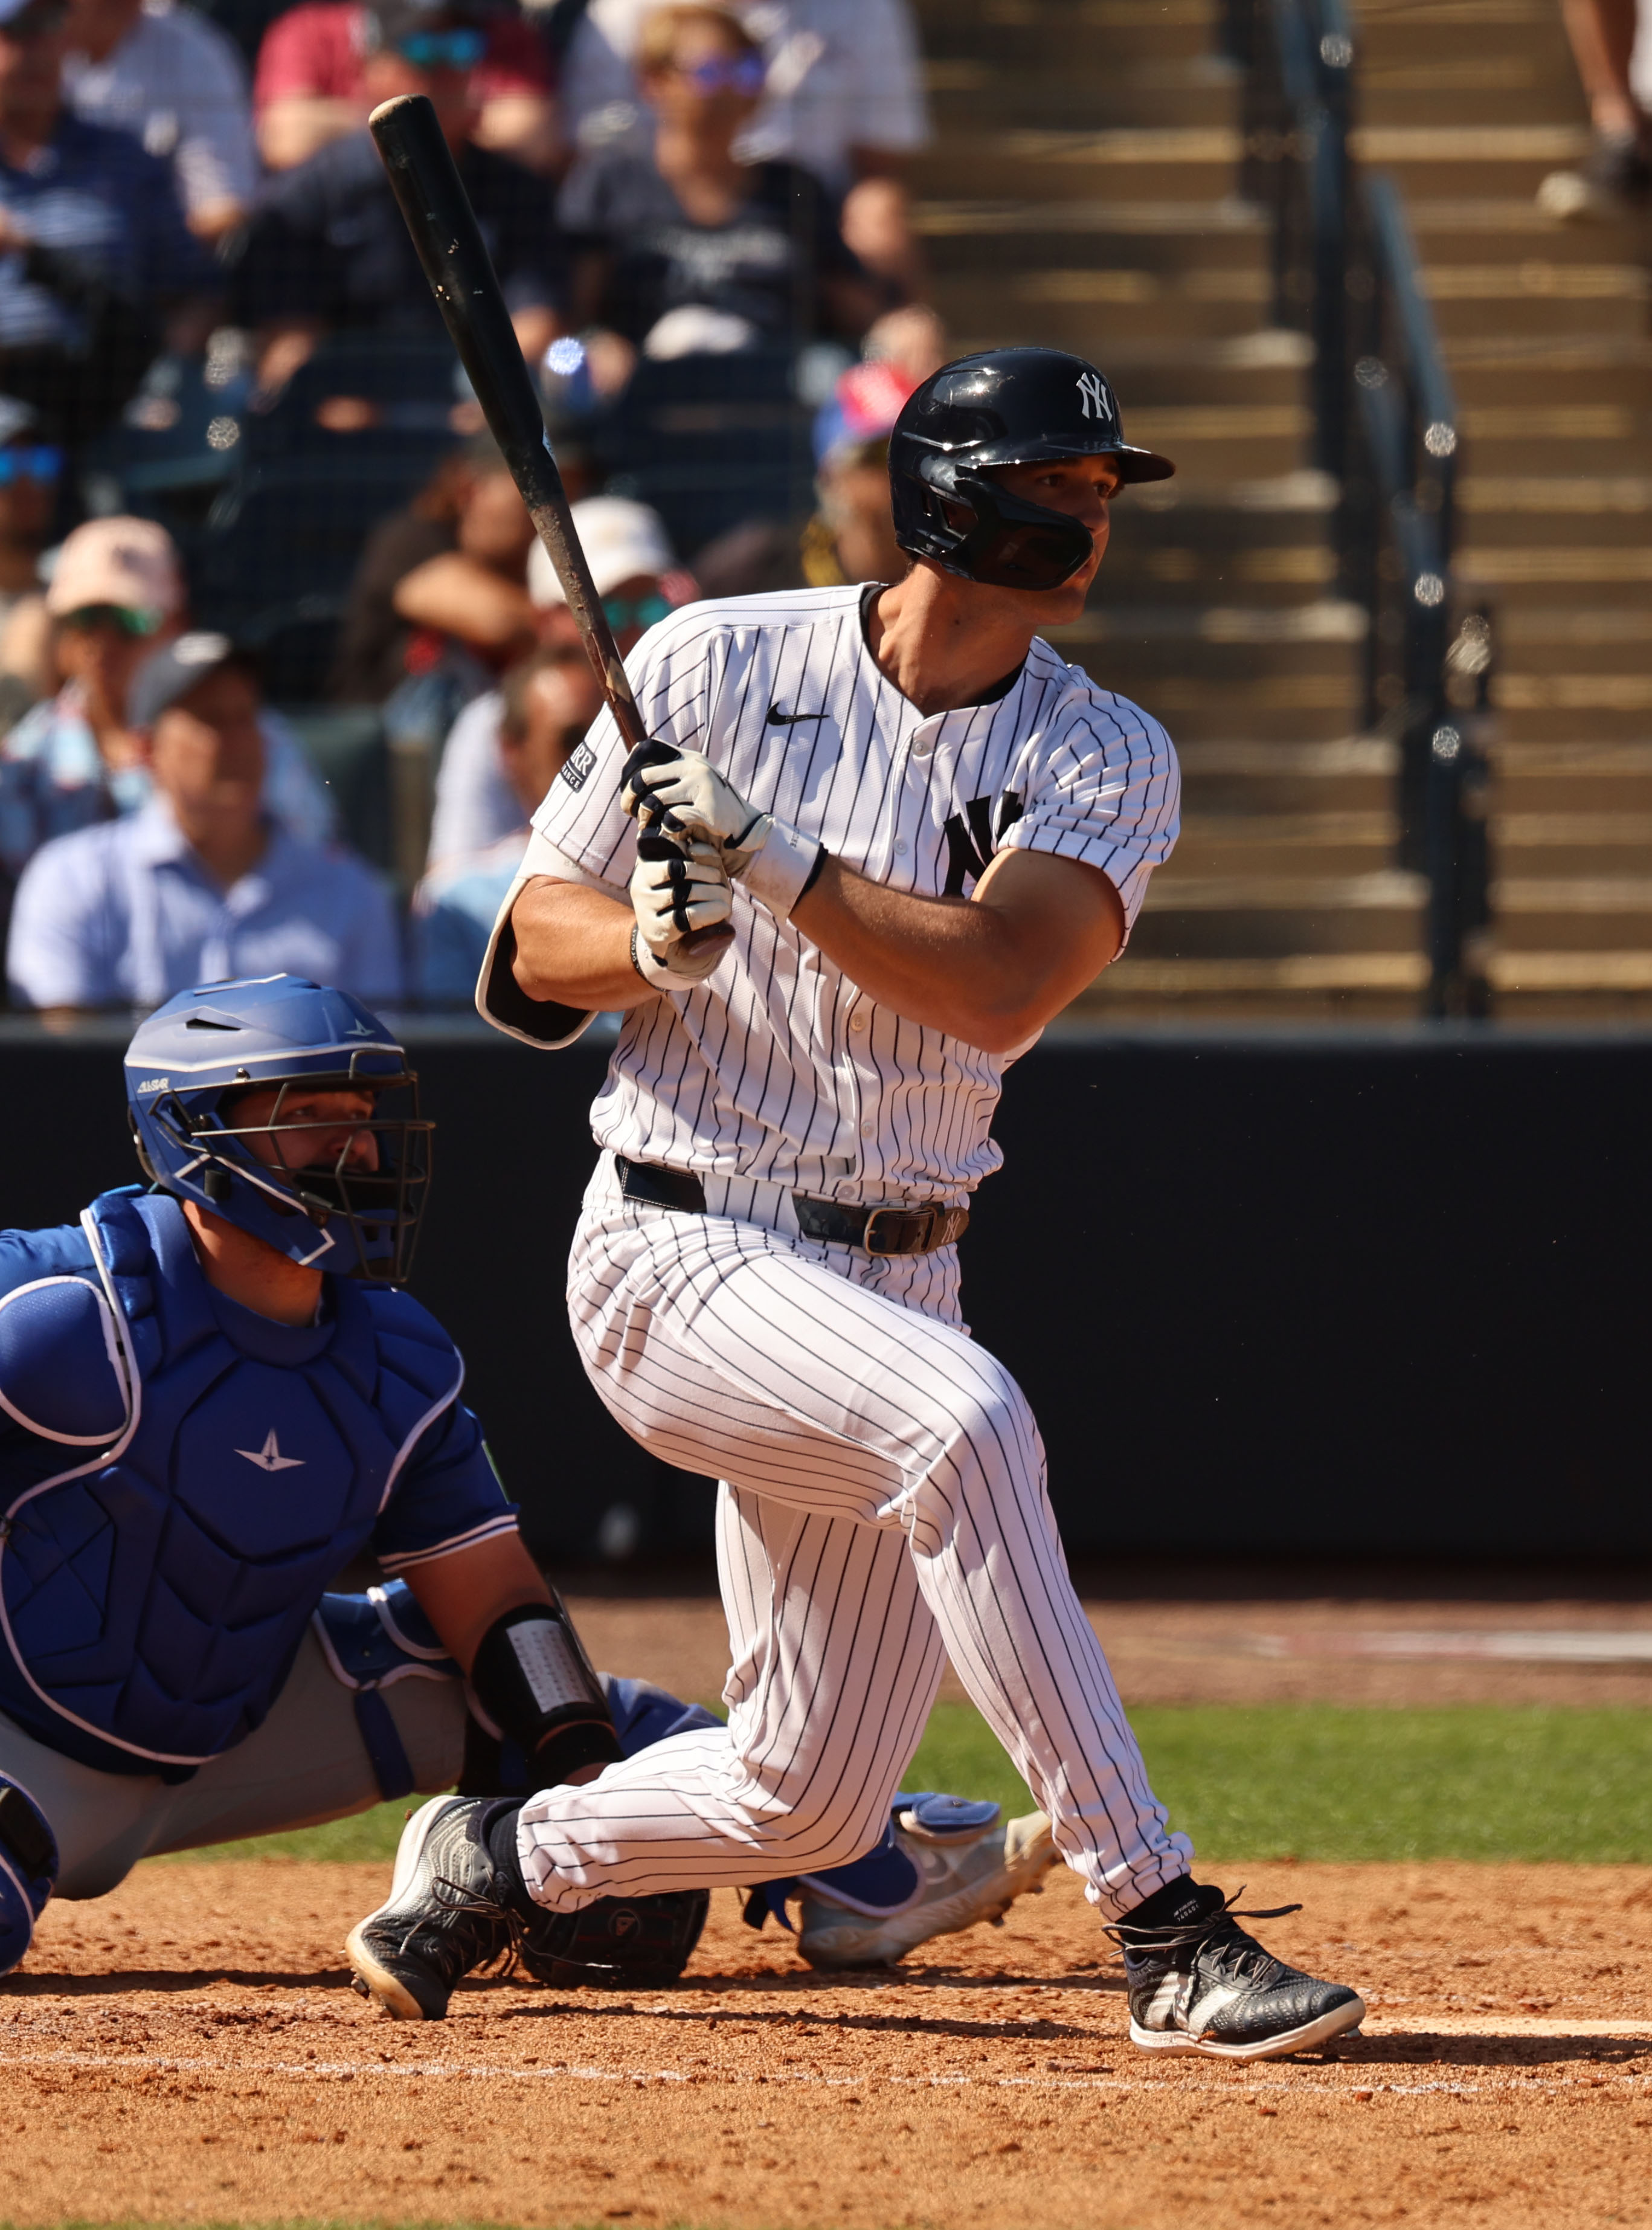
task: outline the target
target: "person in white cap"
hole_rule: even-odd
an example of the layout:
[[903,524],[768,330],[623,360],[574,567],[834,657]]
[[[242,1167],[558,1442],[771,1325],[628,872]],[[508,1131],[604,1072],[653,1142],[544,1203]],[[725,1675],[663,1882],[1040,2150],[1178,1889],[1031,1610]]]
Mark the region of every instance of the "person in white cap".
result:
[[[177,548],[164,529],[151,520],[119,516],[89,521],[70,533],[58,551],[45,598],[61,688],[36,706],[0,742],[0,868],[15,879],[43,842],[102,821],[137,812],[149,801],[152,788],[145,747],[128,721],[126,696],[138,667],[187,622],[187,590]],[[265,750],[265,806],[280,824],[302,841],[323,841],[333,833],[332,802],[287,725],[267,709],[260,715]]]
[[[649,506],[623,497],[601,494],[575,504],[571,515],[621,654],[627,656],[646,629],[691,599],[696,591],[691,577],[678,570],[662,520]],[[466,705],[449,733],[438,775],[427,861],[433,872],[463,856],[484,852],[521,828],[522,804],[500,756],[500,732],[504,695],[496,689]],[[525,591],[536,632],[543,644],[579,641],[560,583],[543,547],[536,542],[528,559]]]

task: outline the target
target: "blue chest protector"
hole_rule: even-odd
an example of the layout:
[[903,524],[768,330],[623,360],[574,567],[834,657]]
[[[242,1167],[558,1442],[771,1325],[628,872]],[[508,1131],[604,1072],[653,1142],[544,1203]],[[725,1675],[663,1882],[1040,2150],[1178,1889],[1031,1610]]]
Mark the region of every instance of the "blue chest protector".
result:
[[179,1779],[259,1726],[280,1692],[327,1582],[368,1541],[409,1451],[457,1395],[463,1370],[453,1344],[420,1305],[401,1292],[330,1280],[332,1319],[305,1333],[214,1303],[175,1200],[132,1189],[101,1195],[73,1230],[5,1235],[0,1323],[0,1709],[52,1749],[102,1769]]

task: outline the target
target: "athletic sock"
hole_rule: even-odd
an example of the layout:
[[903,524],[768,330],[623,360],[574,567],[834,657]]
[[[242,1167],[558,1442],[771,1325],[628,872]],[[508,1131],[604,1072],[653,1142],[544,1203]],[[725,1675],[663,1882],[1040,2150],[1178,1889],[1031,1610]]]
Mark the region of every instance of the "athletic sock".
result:
[[1141,1904],[1120,1917],[1121,1922],[1132,1929],[1184,1927],[1207,1917],[1223,1904],[1222,1892],[1211,1885],[1198,1885],[1186,1874],[1153,1893]]
[[535,1918],[539,1911],[525,1884],[517,1853],[517,1828],[521,1803],[505,1800],[491,1808],[482,1822],[482,1834],[497,1872],[502,1899],[524,1919]]

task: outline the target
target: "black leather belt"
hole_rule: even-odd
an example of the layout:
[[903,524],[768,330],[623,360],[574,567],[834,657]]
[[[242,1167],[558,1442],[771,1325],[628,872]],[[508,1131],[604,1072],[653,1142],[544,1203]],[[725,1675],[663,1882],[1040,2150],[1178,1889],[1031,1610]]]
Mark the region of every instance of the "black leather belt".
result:
[[[845,1245],[879,1257],[920,1255],[953,1244],[968,1226],[969,1210],[937,1202],[877,1206],[848,1205],[794,1193],[793,1199],[800,1234],[815,1240]],[[614,1158],[623,1196],[629,1200],[685,1213],[707,1213],[704,1187],[697,1176],[658,1165],[634,1163],[615,1153]]]

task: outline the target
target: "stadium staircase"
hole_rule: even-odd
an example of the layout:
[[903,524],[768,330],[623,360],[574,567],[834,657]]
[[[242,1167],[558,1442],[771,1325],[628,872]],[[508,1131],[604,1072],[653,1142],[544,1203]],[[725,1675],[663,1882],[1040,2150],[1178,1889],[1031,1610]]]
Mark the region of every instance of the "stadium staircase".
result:
[[[1392,1018],[1416,1014],[1427,980],[1423,879],[1398,865],[1397,743],[1363,720],[1364,610],[1336,596],[1333,485],[1310,469],[1309,341],[1271,322],[1270,221],[1239,197],[1241,74],[1219,55],[1218,10],[1206,0],[922,0],[921,16],[939,135],[916,181],[937,301],[961,346],[1041,338],[1092,356],[1115,379],[1129,436],[1172,453],[1180,477],[1118,505],[1112,551],[1084,619],[1058,638],[1094,675],[1160,714],[1179,742],[1186,775],[1185,833],[1123,958],[1080,1003],[1096,1017]],[[1494,918],[1488,969],[1500,1015],[1565,1018],[1652,1014],[1652,361],[1643,229],[1630,222],[1565,225],[1538,214],[1537,185],[1585,151],[1585,109],[1553,0],[1372,0],[1357,10],[1356,158],[1399,182],[1460,400],[1462,448],[1455,603],[1490,609],[1498,647],[1490,804]]]

